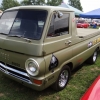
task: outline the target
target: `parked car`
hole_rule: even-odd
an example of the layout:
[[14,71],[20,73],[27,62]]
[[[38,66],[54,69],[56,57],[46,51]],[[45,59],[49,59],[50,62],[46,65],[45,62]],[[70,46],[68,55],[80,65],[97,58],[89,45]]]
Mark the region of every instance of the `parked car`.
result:
[[100,99],[100,74],[94,81],[84,94],[80,99],[81,100],[100,100],[99,97]]
[[77,23],[77,28],[88,28],[89,27],[89,23],[84,20],[79,20]]
[[97,24],[97,26],[100,26],[100,20],[95,20],[95,21]]

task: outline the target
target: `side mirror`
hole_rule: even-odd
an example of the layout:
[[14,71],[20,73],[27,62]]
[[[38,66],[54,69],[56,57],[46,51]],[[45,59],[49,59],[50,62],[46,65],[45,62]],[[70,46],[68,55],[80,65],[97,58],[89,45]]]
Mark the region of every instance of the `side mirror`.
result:
[[58,14],[58,18],[61,18],[63,15],[63,13],[59,11],[57,11]]

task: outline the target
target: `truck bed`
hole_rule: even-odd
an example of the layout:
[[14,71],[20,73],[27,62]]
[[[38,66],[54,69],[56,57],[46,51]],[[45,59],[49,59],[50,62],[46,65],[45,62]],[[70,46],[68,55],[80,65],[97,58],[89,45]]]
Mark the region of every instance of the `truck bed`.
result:
[[97,35],[100,35],[100,30],[98,29],[89,29],[77,28],[77,35],[81,38],[87,39],[93,37]]

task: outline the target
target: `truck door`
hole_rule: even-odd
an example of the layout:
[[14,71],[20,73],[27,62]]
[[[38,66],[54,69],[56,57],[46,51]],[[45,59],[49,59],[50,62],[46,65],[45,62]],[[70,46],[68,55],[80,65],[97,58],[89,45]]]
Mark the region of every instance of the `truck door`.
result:
[[62,11],[63,15],[60,19],[57,14],[58,13],[53,13],[52,17],[49,19],[51,19],[50,21],[50,25],[44,41],[44,50],[46,54],[52,53],[66,48],[71,46],[72,42],[72,37],[71,30],[70,26],[71,28],[70,19],[70,13],[66,12],[68,13],[63,12]]
[[[58,75],[56,75],[60,73],[54,74],[53,75],[52,73],[51,70],[55,70],[56,73],[59,69],[60,72],[60,66],[61,66],[72,57],[72,49],[69,49],[71,44],[71,40],[72,40],[70,28],[69,29],[70,25],[69,23],[70,21],[70,17],[69,19],[70,13],[63,13],[63,15],[60,19],[57,14],[58,13],[53,13],[53,14],[50,19],[51,19],[48,24],[49,24],[49,28],[46,36],[44,42],[44,52],[45,56],[44,57],[46,64],[46,71],[45,75],[48,76],[48,74],[52,74],[52,75],[49,76],[51,76],[49,82],[50,83],[54,81]],[[55,66],[53,68],[51,65],[52,62],[56,62]]]

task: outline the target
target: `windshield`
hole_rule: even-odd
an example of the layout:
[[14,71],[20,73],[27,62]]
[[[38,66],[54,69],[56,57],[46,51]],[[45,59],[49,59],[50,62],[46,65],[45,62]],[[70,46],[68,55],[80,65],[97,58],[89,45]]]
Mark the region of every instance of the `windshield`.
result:
[[[10,34],[8,35],[10,36],[20,36],[24,38],[33,39],[38,40],[36,39],[40,39],[42,34],[46,19],[47,13],[47,11],[43,10],[32,10],[28,9],[30,10],[21,10],[17,11],[5,12],[1,18],[1,22],[2,22],[0,25],[0,33]],[[5,19],[3,18],[5,15]]]
[[18,11],[12,11],[14,12],[10,11],[12,12],[5,12],[2,16],[0,20],[0,33],[9,34],[9,32],[14,21],[16,15]]

